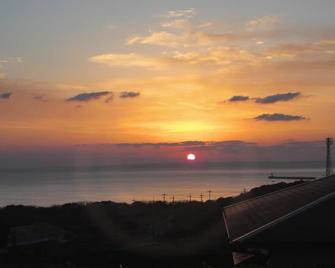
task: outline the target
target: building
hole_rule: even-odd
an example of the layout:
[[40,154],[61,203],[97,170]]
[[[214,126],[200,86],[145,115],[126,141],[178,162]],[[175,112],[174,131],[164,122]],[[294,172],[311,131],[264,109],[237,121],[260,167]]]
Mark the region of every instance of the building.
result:
[[70,233],[64,230],[52,225],[40,223],[41,224],[35,224],[23,226],[14,227],[10,227],[8,237],[8,242],[7,247],[9,248],[35,245],[52,242],[55,243],[63,243],[69,240],[70,236]]
[[277,267],[284,267],[288,264],[293,265],[330,265],[335,266],[335,257],[333,253],[335,245],[335,175],[296,185],[255,198],[233,204],[223,208],[223,214],[228,236],[231,245],[234,265],[247,263],[272,264]]

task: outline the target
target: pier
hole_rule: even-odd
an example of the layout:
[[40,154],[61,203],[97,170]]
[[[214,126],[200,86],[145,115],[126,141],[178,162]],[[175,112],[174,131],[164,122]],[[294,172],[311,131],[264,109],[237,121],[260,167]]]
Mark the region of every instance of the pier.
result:
[[275,176],[272,174],[267,178],[271,179],[288,180],[315,180],[316,178],[317,177],[312,177],[296,176]]

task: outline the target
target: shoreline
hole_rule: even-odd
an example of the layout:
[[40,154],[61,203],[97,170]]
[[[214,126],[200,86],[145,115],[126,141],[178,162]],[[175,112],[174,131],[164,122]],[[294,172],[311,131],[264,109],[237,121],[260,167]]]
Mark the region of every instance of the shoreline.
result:
[[[131,204],[119,203],[109,201],[86,203],[70,203],[56,206],[44,207],[14,205],[5,207],[0,209],[0,216],[1,222],[6,224],[10,239],[7,243],[6,263],[35,263],[44,260],[51,264],[69,262],[77,265],[100,264],[104,265],[108,264],[112,267],[120,267],[120,264],[130,267],[145,267],[149,264],[155,263],[163,267],[169,264],[175,267],[184,267],[198,265],[204,263],[216,266],[230,265],[230,252],[224,224],[221,213],[222,207],[237,202],[290,186],[301,182],[293,182],[260,186],[238,196],[222,198],[205,202],[181,202],[169,203],[160,201],[151,203],[135,202]],[[18,241],[22,242],[21,246],[17,246]],[[2,232],[7,228],[3,227]]]

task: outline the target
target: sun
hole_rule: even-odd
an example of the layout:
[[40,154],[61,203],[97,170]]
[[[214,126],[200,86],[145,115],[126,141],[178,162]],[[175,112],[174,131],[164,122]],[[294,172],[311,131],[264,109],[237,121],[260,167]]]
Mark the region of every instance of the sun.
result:
[[189,153],[187,156],[187,160],[192,161],[194,161],[196,159],[196,155],[192,153]]

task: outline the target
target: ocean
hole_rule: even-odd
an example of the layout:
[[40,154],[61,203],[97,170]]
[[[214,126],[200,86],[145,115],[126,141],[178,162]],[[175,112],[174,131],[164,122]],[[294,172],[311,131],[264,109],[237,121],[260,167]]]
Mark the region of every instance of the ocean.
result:
[[288,163],[279,165],[221,165],[198,166],[140,167],[116,167],[65,169],[35,170],[20,170],[0,171],[0,207],[14,204],[44,206],[57,205],[72,202],[86,202],[111,200],[116,202],[151,201],[163,200],[164,196],[166,201],[201,200],[215,199],[221,197],[233,196],[257,186],[280,182],[268,179],[269,174],[293,176],[308,176],[323,177],[324,169],[320,166],[307,164],[293,165]]

